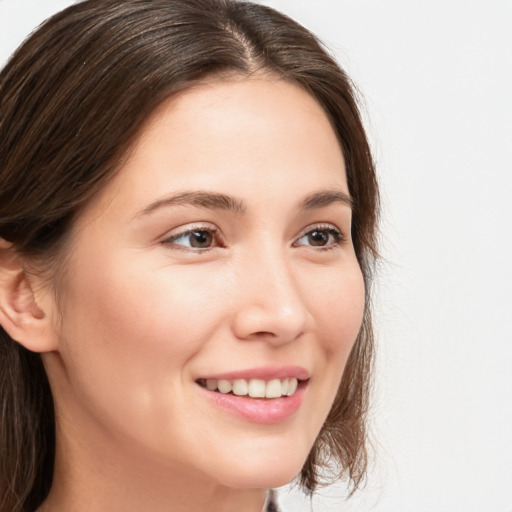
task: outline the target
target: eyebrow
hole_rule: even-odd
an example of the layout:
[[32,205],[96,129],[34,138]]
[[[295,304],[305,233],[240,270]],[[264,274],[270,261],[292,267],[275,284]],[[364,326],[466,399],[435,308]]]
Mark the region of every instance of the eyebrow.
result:
[[187,191],[170,197],[155,201],[143,209],[137,216],[141,214],[144,215],[152,213],[160,208],[178,205],[189,205],[201,207],[209,209],[233,211],[238,214],[243,214],[247,208],[242,201],[226,194],[210,192],[196,191]]
[[324,190],[312,194],[307,197],[301,202],[300,207],[301,210],[311,210],[329,206],[334,203],[342,203],[353,209],[354,205],[354,201],[348,194],[341,190]]
[[[232,196],[220,193],[201,191],[188,191],[174,195],[170,197],[158,200],[150,204],[135,216],[150,214],[162,208],[172,206],[182,206],[191,205],[209,209],[231,211],[237,214],[241,215],[245,213],[246,207],[243,201]],[[299,210],[304,211],[326,207],[334,203],[342,203],[353,209],[353,200],[348,194],[341,190],[322,190],[314,193],[303,199],[299,205]]]

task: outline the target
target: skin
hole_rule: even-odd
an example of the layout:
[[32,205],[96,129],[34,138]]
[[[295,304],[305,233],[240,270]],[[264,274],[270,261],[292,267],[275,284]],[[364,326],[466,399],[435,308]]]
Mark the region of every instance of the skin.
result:
[[[40,511],[188,511],[260,511],[265,489],[289,483],[299,472],[332,405],[345,364],[363,319],[364,285],[350,237],[351,208],[345,201],[333,200],[322,206],[300,209],[304,199],[320,191],[348,193],[343,156],[328,118],[314,99],[297,86],[268,76],[212,81],[170,98],[149,118],[121,171],[86,207],[75,224],[64,271],[56,282],[58,306],[47,292],[39,305],[51,321],[46,343],[53,348],[42,355],[55,397],[57,416],[57,453],[53,488]],[[297,365],[307,370],[309,378],[299,409],[285,420],[270,424],[252,423],[223,409],[208,399],[196,380],[204,375],[275,365]],[[226,194],[240,202],[240,211],[186,203],[155,207],[155,202],[189,191]],[[190,247],[189,229],[214,230],[209,248]],[[326,239],[325,245],[314,245],[310,234],[315,227]]]

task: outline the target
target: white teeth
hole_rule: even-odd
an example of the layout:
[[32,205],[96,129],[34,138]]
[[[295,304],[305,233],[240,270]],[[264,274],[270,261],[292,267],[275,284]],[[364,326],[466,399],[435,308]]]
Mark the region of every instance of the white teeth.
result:
[[212,391],[217,389],[217,381],[213,379],[207,379],[206,381],[206,385],[207,389],[212,390]]
[[253,398],[278,398],[282,396],[291,396],[297,391],[298,381],[296,378],[287,378],[282,380],[278,379],[273,379],[267,382],[262,379],[236,379],[232,381],[223,380],[208,379],[202,383],[206,388],[212,391],[218,390],[221,393],[226,394],[231,392],[235,395],[240,396],[249,396]]
[[249,396],[255,398],[261,398],[265,397],[265,391],[266,393],[265,385],[265,381],[260,379],[252,379],[249,381],[248,392]]
[[218,389],[220,392],[225,394],[230,392],[232,390],[232,386],[230,381],[226,380],[219,380],[217,384]]
[[276,398],[281,396],[281,382],[279,379],[275,379],[268,382],[266,388],[265,397],[268,398]]
[[289,378],[285,379],[281,382],[281,395],[283,395],[287,396],[289,384]]
[[297,388],[298,384],[298,383],[297,379],[293,378],[291,380],[290,378],[289,385],[287,395],[288,396],[290,396],[294,394]]
[[238,379],[233,382],[233,394],[241,396],[249,394],[248,393],[248,385],[246,380],[244,379]]

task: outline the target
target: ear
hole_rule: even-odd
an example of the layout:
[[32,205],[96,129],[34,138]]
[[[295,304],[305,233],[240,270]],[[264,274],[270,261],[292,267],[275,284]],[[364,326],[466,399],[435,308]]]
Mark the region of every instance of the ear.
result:
[[[51,316],[45,310],[43,303],[48,305],[50,292],[43,286],[42,279],[26,272],[21,258],[16,252],[12,244],[0,238],[0,324],[10,337],[32,352],[48,352],[56,349],[56,338]],[[39,290],[36,294],[34,290]]]

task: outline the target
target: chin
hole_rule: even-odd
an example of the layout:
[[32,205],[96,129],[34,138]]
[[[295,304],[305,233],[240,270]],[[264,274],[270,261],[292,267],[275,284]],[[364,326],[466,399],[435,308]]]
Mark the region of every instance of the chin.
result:
[[266,462],[261,462],[254,466],[249,463],[243,467],[234,465],[225,472],[222,476],[218,474],[217,477],[222,479],[222,483],[228,487],[240,489],[246,488],[261,489],[277,488],[290,483],[295,479],[302,469],[304,461],[295,462],[291,456],[287,461],[286,459],[275,461],[273,457],[269,457]]
[[292,428],[283,428],[271,435],[263,429],[256,429],[252,431],[245,429],[243,434],[232,432],[227,443],[228,436],[222,443],[209,443],[208,455],[203,452],[200,464],[204,473],[209,475],[222,485],[233,488],[274,488],[283,486],[293,481],[301,471],[314,443],[316,437],[311,433],[305,434],[303,426],[300,432]]
[[269,474],[260,474],[236,475],[230,480],[228,480],[222,483],[227,487],[238,489],[269,489],[281,487],[286,485],[293,481],[299,473],[301,469],[297,472],[277,472],[273,471]]

